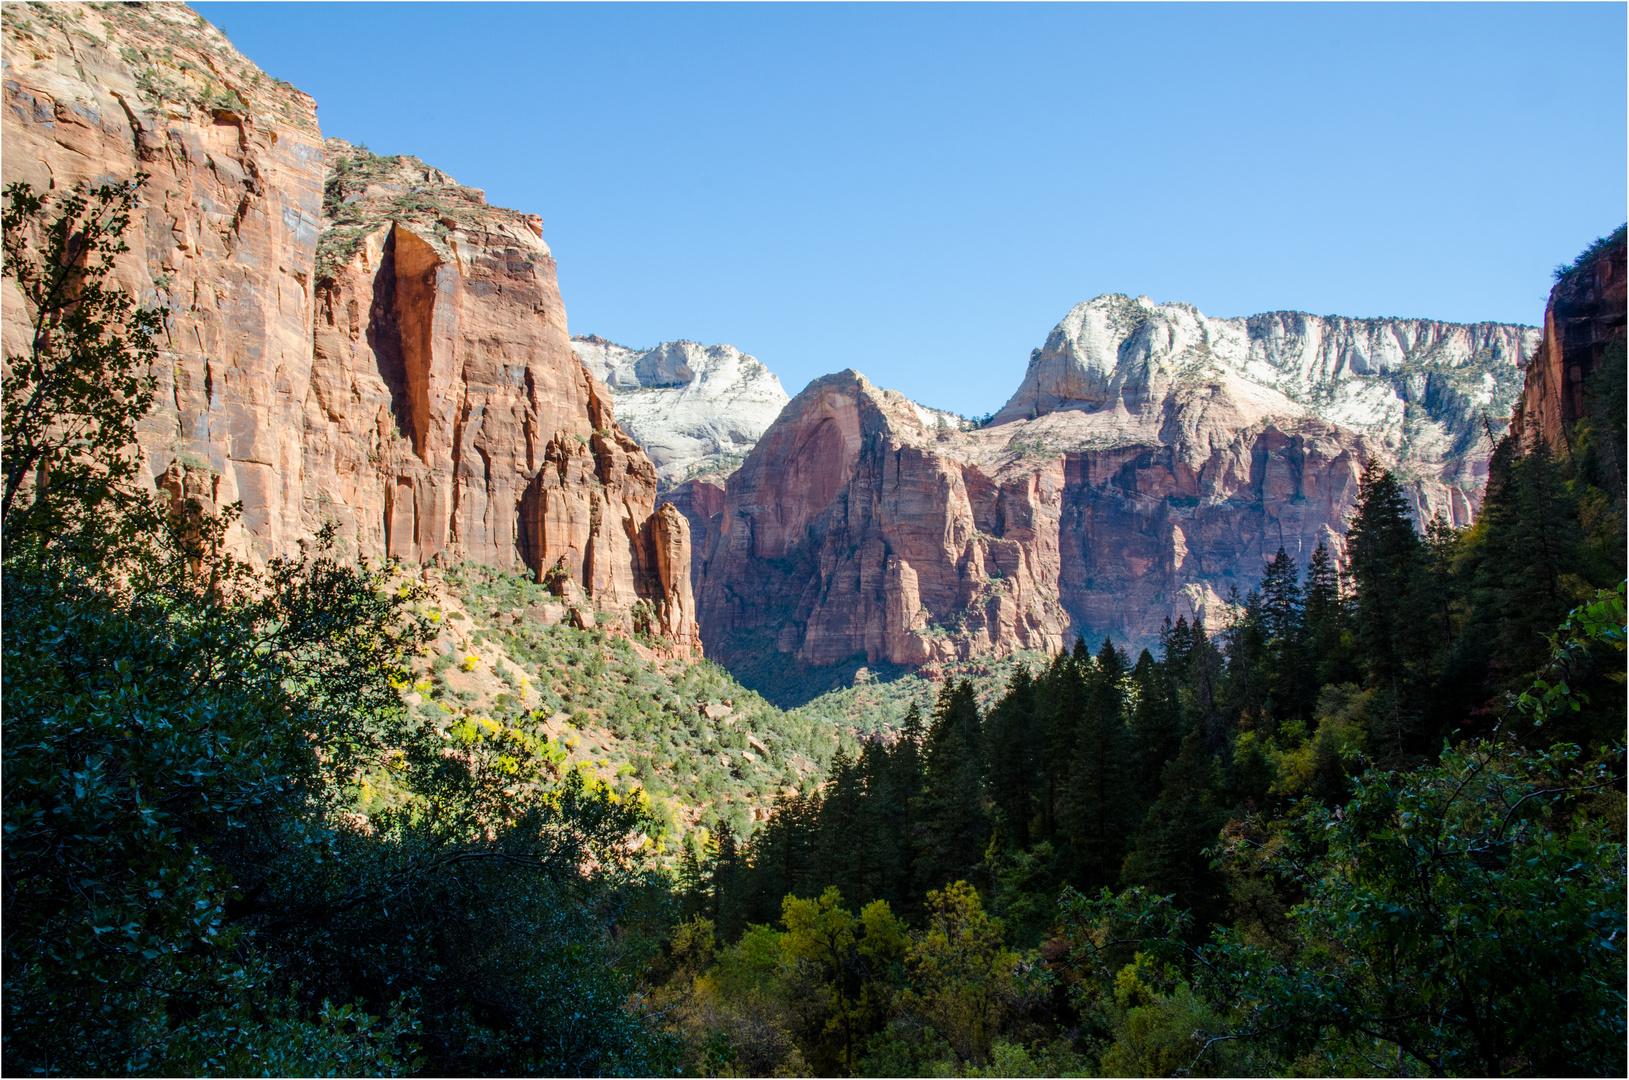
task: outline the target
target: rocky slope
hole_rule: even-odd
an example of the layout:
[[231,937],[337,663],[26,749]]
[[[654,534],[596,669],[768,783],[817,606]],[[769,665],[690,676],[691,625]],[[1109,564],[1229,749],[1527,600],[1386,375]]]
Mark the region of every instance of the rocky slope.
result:
[[[207,22],[182,5],[59,5],[7,5],[4,14],[4,178],[62,190],[87,180],[149,174],[131,254],[119,267],[124,286],[169,310],[158,376],[162,402],[140,435],[150,477],[244,507],[233,541],[256,558],[288,552],[330,519],[358,554],[425,562],[445,553],[502,567],[522,561],[571,601],[580,620],[649,627],[682,651],[694,647],[687,522],[675,509],[655,509],[655,467],[615,424],[610,394],[575,360],[540,218],[487,206],[482,194],[413,158],[380,158],[321,135],[311,98],[259,71]],[[25,331],[22,307],[8,296],[3,323],[8,352]]]
[[1334,320],[1281,313],[1244,320],[1209,320],[1192,308],[1109,295],[1076,307],[1034,354],[1022,387],[988,426],[968,432],[849,372],[818,380],[794,399],[726,486],[722,506],[710,516],[697,587],[702,632],[710,650],[729,662],[773,638],[779,651],[810,665],[857,656],[903,664],[1054,645],[1078,632],[1138,644],[1152,641],[1164,617],[1203,616],[1213,626],[1228,618],[1230,588],[1249,589],[1280,544],[1304,562],[1320,542],[1339,552],[1362,466],[1377,455],[1400,468],[1419,514],[1469,523],[1485,479],[1486,426],[1513,397],[1538,334],[1532,328],[1381,320]]
[[737,466],[789,400],[777,376],[758,360],[726,344],[707,346],[688,341],[664,342],[648,350],[629,349],[596,336],[573,337],[571,346],[587,369],[611,389],[621,424],[656,465],[659,485],[664,492],[693,475],[731,471]]

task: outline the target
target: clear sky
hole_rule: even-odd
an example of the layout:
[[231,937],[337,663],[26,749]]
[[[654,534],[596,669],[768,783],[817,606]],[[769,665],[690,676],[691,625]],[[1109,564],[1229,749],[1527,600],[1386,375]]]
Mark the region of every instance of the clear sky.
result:
[[1553,267],[1626,219],[1626,7],[1623,3],[1290,5],[323,4],[195,3],[264,69],[315,96],[324,133],[423,158],[504,205],[543,215],[572,329],[640,347],[675,338],[731,343],[765,361],[793,394],[815,376],[850,366],[927,404],[976,415],[999,407],[1018,384],[1031,351],[1073,304],[1108,291],[1191,302],[1212,316],[1295,308],[1321,314],[1539,322]]

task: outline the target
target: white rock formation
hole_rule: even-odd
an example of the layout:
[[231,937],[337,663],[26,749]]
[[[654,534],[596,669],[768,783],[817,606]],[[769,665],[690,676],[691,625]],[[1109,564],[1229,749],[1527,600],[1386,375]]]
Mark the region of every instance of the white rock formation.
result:
[[1283,311],[1232,319],[1209,319],[1192,305],[1107,294],[1077,305],[1033,354],[1022,385],[993,420],[993,425],[1067,410],[1119,413],[1121,424],[1092,424],[1100,438],[1119,427],[1127,442],[1147,440],[1146,427],[1163,425],[1166,400],[1184,385],[1220,384],[1262,416],[1314,416],[1367,436],[1384,446],[1405,474],[1478,490],[1485,477],[1488,427],[1496,437],[1504,431],[1529,358],[1538,348],[1540,331],[1533,327],[1494,323],[1460,324],[1420,319],[1352,319]]
[[688,341],[665,342],[647,350],[630,349],[594,336],[573,338],[572,345],[583,365],[612,389],[618,423],[637,441],[657,467],[659,485],[662,491],[696,473],[734,469],[775,419],[789,399],[777,376],[758,360],[726,344],[707,346]]

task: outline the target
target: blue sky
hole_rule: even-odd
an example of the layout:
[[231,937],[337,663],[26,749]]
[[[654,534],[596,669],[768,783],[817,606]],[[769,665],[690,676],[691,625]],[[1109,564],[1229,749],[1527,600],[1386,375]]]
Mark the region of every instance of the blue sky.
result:
[[195,3],[264,69],[315,96],[324,133],[423,158],[504,205],[543,215],[572,329],[636,346],[677,338],[731,343],[764,359],[793,394],[811,378],[850,366],[929,405],[975,414],[999,408],[1021,378],[1029,353],[1073,304],[1107,291],[1192,302],[1212,316],[1294,308],[1324,314],[1538,322],[1554,266],[1626,219],[1625,4],[774,5]]

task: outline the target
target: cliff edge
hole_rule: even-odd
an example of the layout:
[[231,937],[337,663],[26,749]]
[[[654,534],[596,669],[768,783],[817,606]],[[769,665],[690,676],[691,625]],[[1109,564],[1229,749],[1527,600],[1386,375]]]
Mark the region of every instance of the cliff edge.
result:
[[[312,98],[257,69],[202,17],[182,5],[91,5],[68,3],[3,9],[4,177],[47,191],[148,173],[128,254],[117,267],[122,286],[167,313],[158,376],[160,405],[143,423],[140,438],[148,482],[180,485],[218,505],[241,501],[244,515],[229,540],[253,559],[288,553],[329,520],[356,554],[422,563],[443,556],[528,568],[554,584],[581,619],[652,630],[682,652],[697,645],[688,573],[689,527],[680,513],[655,509],[655,467],[616,423],[609,394],[575,359],[540,217],[489,206],[480,192],[409,156],[381,157],[321,135]],[[3,323],[8,351],[26,335],[26,313],[8,298]]]

